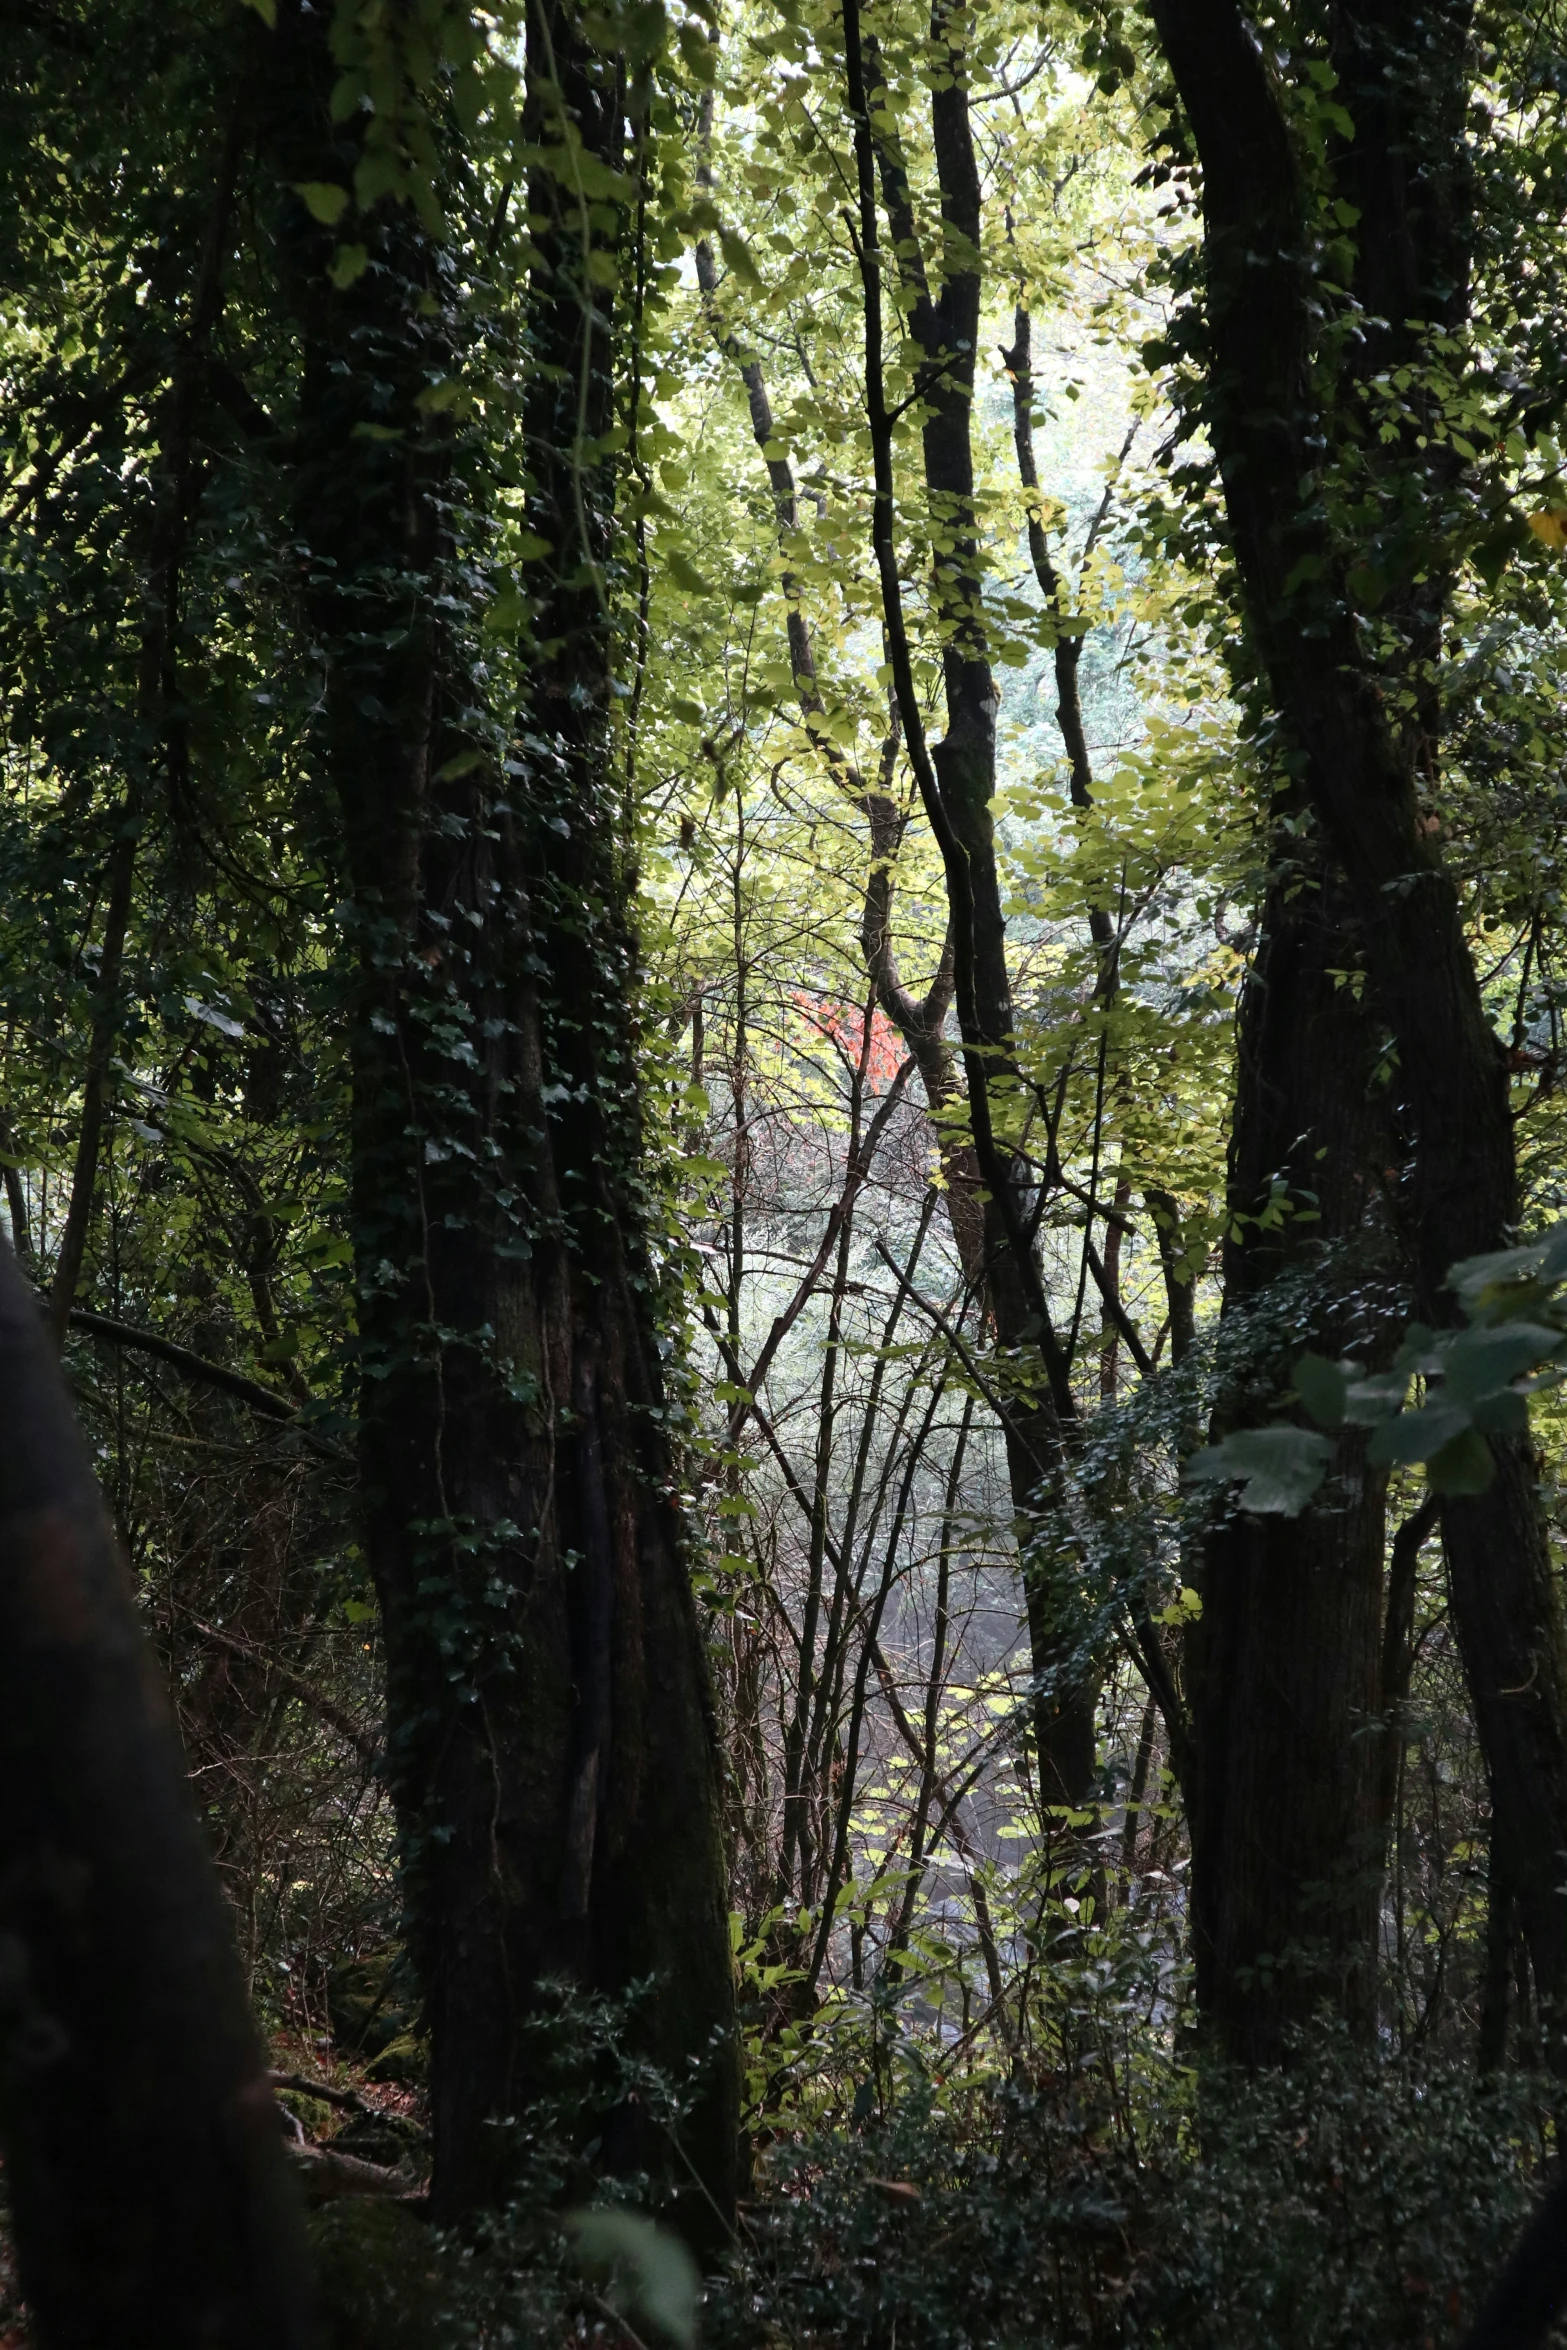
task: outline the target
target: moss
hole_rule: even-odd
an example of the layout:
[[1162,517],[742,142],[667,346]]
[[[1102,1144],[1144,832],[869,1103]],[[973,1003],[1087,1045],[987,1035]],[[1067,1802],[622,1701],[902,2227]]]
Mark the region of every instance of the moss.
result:
[[421,2082],[427,2072],[427,2054],[418,2027],[418,1997],[407,1960],[399,1945],[341,1963],[332,1970],[328,1984],[328,2010],[338,2052],[355,2062],[370,2060],[380,2078],[411,2084]]

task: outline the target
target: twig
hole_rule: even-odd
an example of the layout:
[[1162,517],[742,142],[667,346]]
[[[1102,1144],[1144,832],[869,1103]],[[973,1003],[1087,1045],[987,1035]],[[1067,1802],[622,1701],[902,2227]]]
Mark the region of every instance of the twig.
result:
[[381,1742],[357,1725],[348,1711],[301,1674],[255,1645],[187,1614],[185,1621],[205,1640],[260,1666],[263,1670],[301,1700],[351,1744],[368,1771],[375,1774],[381,1763]]

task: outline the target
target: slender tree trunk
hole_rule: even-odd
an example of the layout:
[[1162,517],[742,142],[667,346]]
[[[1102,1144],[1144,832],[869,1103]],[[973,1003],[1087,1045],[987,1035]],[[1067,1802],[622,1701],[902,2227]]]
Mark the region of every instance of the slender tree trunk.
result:
[[[862,910],[861,950],[881,1008],[898,1030],[920,1073],[941,1161],[953,1239],[970,1292],[978,1300],[987,1296],[985,1221],[973,1148],[956,1121],[962,1085],[955,1052],[946,1032],[953,1002],[954,962],[950,920],[935,973],[923,994],[916,994],[902,979],[892,930],[897,867],[905,817],[892,793],[903,733],[896,696],[892,700],[877,780],[868,786],[822,722],[826,714],[817,679],[814,644],[799,577],[786,567],[780,580],[788,605],[786,624],[793,680],[802,720],[816,750],[868,817],[871,858]],[[741,374],[755,441],[763,454],[786,566],[793,554],[799,519],[792,462],[779,451],[763,365],[724,324],[716,262],[708,239],[699,239],[694,252],[698,282],[718,346]],[[704,95],[704,155],[697,174],[704,187],[712,182],[704,156],[711,110],[711,93]]]
[[[1375,999],[1394,1036],[1417,1304],[1430,1323],[1455,1318],[1445,1278],[1455,1260],[1505,1244],[1520,1206],[1505,1065],[1481,1000],[1457,891],[1420,809],[1434,759],[1429,679],[1445,587],[1439,552],[1426,552],[1383,615],[1403,630],[1407,661],[1382,674],[1355,619],[1351,579],[1364,549],[1341,542],[1311,487],[1344,422],[1320,384],[1313,237],[1306,187],[1261,41],[1236,0],[1154,0],[1153,17],[1202,161],[1208,382],[1206,408],[1255,651],[1303,756],[1304,780],[1357,907]],[[1514,1893],[1543,2002],[1559,2014],[1567,1991],[1567,1651],[1529,1444],[1499,1442],[1493,1487],[1443,1508],[1453,1607],[1490,1787],[1498,1866]],[[1335,12],[1335,65],[1355,132],[1335,158],[1338,196],[1358,214],[1355,291],[1373,322],[1343,401],[1399,354],[1412,320],[1451,330],[1465,309],[1468,5],[1358,2]],[[1437,515],[1458,459],[1421,447],[1415,428],[1375,457],[1400,499]]]
[[[159,480],[142,583],[143,607],[136,693],[138,723],[149,743],[157,745],[172,788],[183,762],[183,743],[176,715],[178,613],[182,562],[196,500],[192,447],[208,345],[221,311],[230,219],[249,112],[248,75],[229,111],[208,224],[180,348],[164,408]],[[63,1345],[80,1282],[92,1221],[100,1160],[111,1108],[113,1057],[123,1018],[123,970],[139,843],[152,801],[152,777],[145,760],[135,769],[116,814],[107,866],[107,890],[69,1201],[50,1286],[50,1315],[57,1346]]]
[[[960,1090],[957,1056],[945,1032],[954,994],[956,954],[951,922],[936,973],[922,997],[902,982],[892,935],[895,868],[903,825],[890,789],[906,715],[896,697],[878,785],[867,789],[824,728],[812,639],[797,578],[785,570],[791,668],[805,727],[870,817],[871,857],[861,927],[862,950],[882,1008],[896,1025],[919,1070],[936,1131],[954,1240],[971,1294],[983,1301],[1003,1349],[1026,1362],[1037,1352],[1041,1315],[1037,1270],[1016,1268],[1016,1228],[1022,1217],[1023,1171],[1007,1163],[1005,1181],[1021,1195],[1010,1218],[993,1188],[988,1208],[982,1196],[976,1150],[953,1121]],[[1099,1677],[1072,1630],[1068,1567],[1046,1558],[1031,1536],[1044,1502],[1048,1506],[1061,1463],[1060,1415],[1054,1399],[1015,1401],[1005,1431],[1009,1478],[1023,1556],[1028,1619],[1040,1690],[1034,1708],[1042,1800],[1047,1807],[1075,1810],[1090,1792],[1096,1763],[1095,1710]],[[938,775],[948,748],[972,736],[988,781],[970,779],[962,821],[954,821],[975,899],[973,971],[985,970],[984,1011],[968,1023],[968,1041],[988,1056],[975,1063],[1005,1079],[1013,1027],[1002,912],[987,803],[994,791],[994,686],[982,640],[946,657],[947,741],[935,754]],[[916,332],[931,364],[939,358],[958,387],[944,397],[942,417],[925,434],[926,480],[933,512],[955,518],[965,535],[956,567],[937,581],[946,608],[977,610],[979,596],[970,415],[980,278],[971,268],[936,306],[923,290]],[[764,455],[786,562],[797,525],[796,488],[789,460],[777,452],[765,374],[721,319],[717,268],[710,246],[702,239],[695,250],[698,279],[717,341],[742,375],[755,439]],[[965,98],[959,89],[944,107],[942,200],[977,251],[980,195]],[[907,188],[895,159],[882,156],[890,216],[905,268],[924,289]]]
[[[423,1972],[431,2034],[436,2213],[458,2219],[505,2190],[511,2151],[503,2125],[541,2090],[552,2056],[544,1978],[613,1993],[652,1979],[634,2033],[685,2089],[694,2060],[707,2069],[678,2151],[629,2105],[605,2121],[605,2155],[686,2183],[691,2228],[707,2234],[733,2198],[737,2101],[715,1725],[674,1483],[652,1305],[634,1033],[629,854],[610,737],[612,463],[598,453],[613,416],[611,296],[593,266],[615,254],[619,215],[539,167],[527,194],[534,261],[524,413],[534,539],[527,697],[502,771],[463,709],[478,696],[439,613],[453,584],[444,504],[467,456],[418,405],[422,390],[460,365],[440,253],[404,210],[363,220],[373,264],[341,294],[324,282],[325,241],[305,231],[298,295],[308,343],[297,526],[309,551],[311,616],[327,662],[317,755],[340,810],[359,972],[353,1015],[353,1179],[368,1545],[386,1632],[391,1770],[401,1829],[410,1936]],[[596,175],[623,169],[624,65],[596,49],[574,9],[543,0],[529,13],[527,135],[536,154],[585,153]],[[284,158],[287,179],[344,177],[353,157],[321,147],[326,23],[300,13],[280,20],[288,114],[318,145]]]
[[303,2234],[285,2175],[281,2133],[244,1991],[227,1913],[190,1799],[177,1735],[33,1295],[0,1242],[0,1805],[0,2125],[24,2291],[50,2350],[303,2350],[311,2337]]
[[[855,121],[861,262],[866,302],[866,366],[876,480],[875,531],[887,633],[905,740],[947,874],[958,1010],[977,1162],[985,1187],[985,1258],[989,1301],[999,1345],[1022,1373],[1005,1428],[1009,1478],[1018,1520],[1036,1692],[1035,1715],[1041,1798],[1047,1809],[1080,1807],[1094,1783],[1098,1665],[1079,1621],[1073,1565],[1037,1529],[1050,1518],[1076,1405],[1030,1237],[1033,1185],[1015,1143],[997,1134],[994,1110],[1022,1099],[1014,1058],[1014,1018],[990,803],[995,795],[997,694],[985,635],[972,436],[972,409],[981,302],[981,187],[969,112],[962,22],[943,0],[932,11],[932,40],[948,62],[931,94],[932,128],[944,246],[939,298],[921,246],[908,176],[881,97],[882,70],[875,42],[862,43],[858,7],[850,0],[844,14],[850,108]],[[883,380],[878,179],[924,377],[923,471],[929,510],[937,525],[935,591],[941,631],[946,729],[941,741],[926,745],[909,665],[893,536],[892,440]]]

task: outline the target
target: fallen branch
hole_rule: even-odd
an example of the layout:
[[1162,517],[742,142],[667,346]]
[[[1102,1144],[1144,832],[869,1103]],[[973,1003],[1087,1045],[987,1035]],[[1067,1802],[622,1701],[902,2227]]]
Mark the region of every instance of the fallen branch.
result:
[[355,2091],[311,2080],[301,2075],[271,2069],[266,2076],[273,2089],[311,2097],[339,2109],[351,2110],[377,2119],[383,2118],[377,2108]]
[[322,2201],[349,2197],[415,2201],[425,2193],[419,2182],[400,2169],[391,2169],[319,2146],[304,2138],[284,2141],[288,2153],[297,2167],[304,2193],[313,2200]]
[[232,1395],[265,1416],[285,1423],[298,1418],[298,1407],[281,1392],[247,1376],[210,1361],[174,1341],[87,1309],[72,1307],[68,1324],[123,1347],[148,1354],[170,1365],[185,1378],[205,1384]]

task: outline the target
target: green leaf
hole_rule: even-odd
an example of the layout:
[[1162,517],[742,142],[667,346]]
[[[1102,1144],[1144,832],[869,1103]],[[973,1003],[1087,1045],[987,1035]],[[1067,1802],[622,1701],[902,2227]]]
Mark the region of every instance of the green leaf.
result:
[[335,226],[348,206],[349,198],[347,189],[333,183],[311,181],[302,183],[293,183],[295,193],[299,196],[314,219],[328,227]]
[[1447,1445],[1454,1442],[1473,1426],[1469,1407],[1442,1399],[1389,1419],[1375,1433],[1368,1448],[1368,1460],[1381,1465],[1411,1466],[1431,1462]]
[[618,2313],[655,2328],[682,2350],[695,2350],[702,2280],[696,2262],[682,2240],[640,2214],[621,2209],[595,2208],[568,2214],[564,2222],[584,2269],[604,2282],[605,2296]]
[[474,405],[471,389],[459,379],[448,377],[428,387],[417,396],[416,405],[424,413],[439,413]]
[[245,0],[245,4],[253,8],[261,18],[268,30],[276,30],[276,0]]
[[717,591],[697,570],[686,555],[677,548],[669,548],[664,555],[665,568],[675,584],[687,594],[708,597],[715,595]]
[[1408,1374],[1400,1370],[1350,1380],[1345,1389],[1345,1421],[1353,1425],[1376,1426],[1402,1407],[1408,1388]]
[[1531,542],[1525,525],[1515,518],[1510,518],[1483,535],[1473,547],[1473,561],[1477,572],[1487,588],[1495,588],[1510,559],[1527,548]]
[[1496,1326],[1474,1325],[1456,1336],[1447,1354],[1445,1368],[1446,1391],[1456,1400],[1472,1402],[1508,1386],[1514,1379],[1554,1356],[1564,1344],[1561,1333],[1532,1322],[1506,1322]]
[[360,277],[368,265],[368,249],[362,244],[340,246],[327,273],[330,281],[337,290],[344,291]]
[[1345,1366],[1308,1351],[1298,1359],[1294,1367],[1295,1391],[1308,1414],[1322,1429],[1337,1430],[1344,1422],[1346,1394],[1349,1382]]
[[1506,1388],[1494,1394],[1480,1398],[1472,1405],[1474,1425],[1484,1435],[1510,1438],[1526,1436],[1529,1426],[1529,1410],[1526,1395],[1515,1388]]
[[1287,1424],[1264,1429],[1241,1431],[1196,1455],[1186,1468],[1185,1477],[1192,1482],[1243,1481],[1238,1505],[1248,1513],[1295,1517],[1317,1492],[1335,1449],[1329,1436]]
[[496,595],[485,610],[482,623],[485,636],[496,637],[514,634],[520,628],[527,616],[527,607],[524,600],[515,588],[507,587]]
[[1440,1493],[1459,1496],[1479,1494],[1488,1489],[1495,1477],[1495,1460],[1489,1445],[1477,1429],[1469,1427],[1441,1448],[1428,1460],[1428,1473],[1433,1487]]
[[753,290],[761,290],[763,282],[747,244],[739,235],[728,229],[721,229],[719,233],[720,248],[726,266],[741,283]]
[[231,1040],[242,1040],[246,1033],[243,1025],[221,1010],[205,1003],[193,996],[186,996],[183,1000],[185,1009],[197,1020]]

